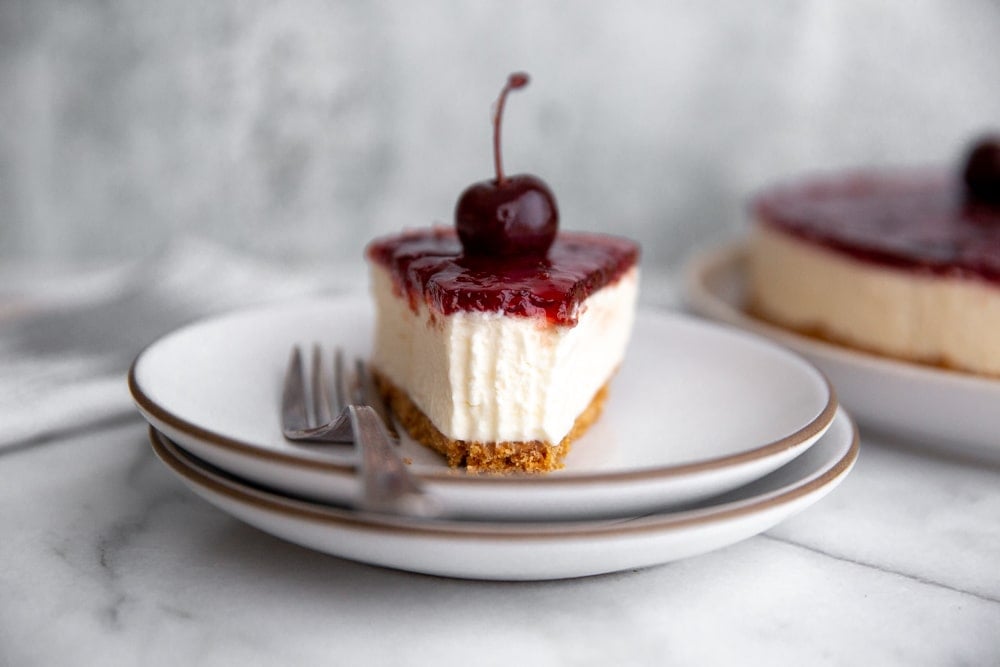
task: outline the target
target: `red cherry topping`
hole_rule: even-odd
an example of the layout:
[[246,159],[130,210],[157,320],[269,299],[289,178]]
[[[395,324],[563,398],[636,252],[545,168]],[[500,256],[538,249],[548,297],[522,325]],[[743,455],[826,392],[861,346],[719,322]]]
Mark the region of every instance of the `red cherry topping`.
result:
[[519,255],[544,256],[554,241],[558,226],[558,211],[555,198],[548,186],[536,176],[525,174],[506,177],[503,172],[500,141],[503,109],[509,92],[526,86],[529,80],[527,73],[515,73],[510,75],[497,101],[493,118],[494,132],[493,136],[495,180],[477,182],[465,190],[458,200],[455,212],[456,228],[465,253],[471,255],[512,256]]
[[984,138],[977,143],[968,155],[963,174],[963,178],[968,191],[972,198],[985,203],[1000,205],[1000,134]]

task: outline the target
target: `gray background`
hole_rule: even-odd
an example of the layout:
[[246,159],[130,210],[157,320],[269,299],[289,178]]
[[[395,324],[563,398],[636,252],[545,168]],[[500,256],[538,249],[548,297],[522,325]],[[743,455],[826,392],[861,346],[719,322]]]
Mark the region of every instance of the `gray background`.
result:
[[457,2],[256,2],[0,1],[0,259],[62,264],[152,255],[179,238],[199,237],[268,258],[306,265],[356,259],[372,234],[435,222],[450,223],[455,199],[468,182],[491,177],[490,107],[509,71],[530,71],[533,84],[510,98],[504,136],[507,171],[538,173],[559,197],[563,227],[617,231],[642,240],[646,263],[670,267],[693,247],[739,232],[747,195],[765,183],[799,173],[850,166],[956,162],[973,135],[1000,127],[1000,4],[984,0],[701,2]]

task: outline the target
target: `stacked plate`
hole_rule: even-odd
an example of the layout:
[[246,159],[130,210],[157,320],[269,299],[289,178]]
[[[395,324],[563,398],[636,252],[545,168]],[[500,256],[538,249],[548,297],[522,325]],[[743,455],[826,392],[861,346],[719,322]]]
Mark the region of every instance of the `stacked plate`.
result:
[[667,312],[641,310],[625,363],[614,380],[603,418],[574,445],[563,470],[541,476],[489,476],[450,470],[437,455],[404,438],[403,455],[444,511],[440,518],[409,518],[354,510],[360,491],[353,446],[292,443],[282,439],[278,408],[284,368],[291,345],[325,341],[361,358],[368,355],[373,315],[366,299],[354,298],[303,301],[243,311],[189,325],[162,338],[140,354],[129,373],[130,391],[150,425],[153,448],[169,469],[198,494],[225,511],[271,534],[324,552],[372,564],[437,575],[504,580],[576,577],[654,565],[720,548],[763,531],[823,498],[852,468],[858,452],[857,431],[822,374],[797,354],[750,334]]

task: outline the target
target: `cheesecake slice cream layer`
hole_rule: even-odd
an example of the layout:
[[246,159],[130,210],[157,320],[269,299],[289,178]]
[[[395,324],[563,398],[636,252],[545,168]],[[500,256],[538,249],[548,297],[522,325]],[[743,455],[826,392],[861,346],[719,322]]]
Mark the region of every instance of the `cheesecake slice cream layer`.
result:
[[557,447],[570,434],[578,420],[595,401],[621,363],[633,323],[638,287],[638,269],[634,267],[613,283],[595,292],[583,303],[576,326],[552,324],[543,317],[510,316],[500,312],[460,311],[446,316],[429,308],[421,301],[412,309],[408,300],[395,289],[388,270],[373,263],[371,279],[377,322],[372,364],[380,376],[410,401],[446,439],[468,443],[528,443]]
[[952,277],[879,265],[804,240],[763,223],[756,224],[750,240],[749,268],[751,308],[756,314],[777,324],[880,354],[989,375],[1000,375],[1000,339],[992,333],[1000,330],[1000,288],[994,283],[975,277],[960,276]]

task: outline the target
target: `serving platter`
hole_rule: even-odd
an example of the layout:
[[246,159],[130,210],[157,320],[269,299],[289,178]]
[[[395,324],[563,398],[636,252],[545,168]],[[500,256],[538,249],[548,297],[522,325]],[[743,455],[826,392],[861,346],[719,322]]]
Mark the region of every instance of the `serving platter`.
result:
[[880,356],[809,336],[768,323],[749,314],[745,308],[747,281],[746,246],[739,241],[708,249],[695,255],[685,269],[685,291],[687,304],[694,313],[774,340],[808,359],[830,379],[840,401],[863,428],[901,437],[918,445],[993,460],[1000,460],[1000,380],[947,369]]

